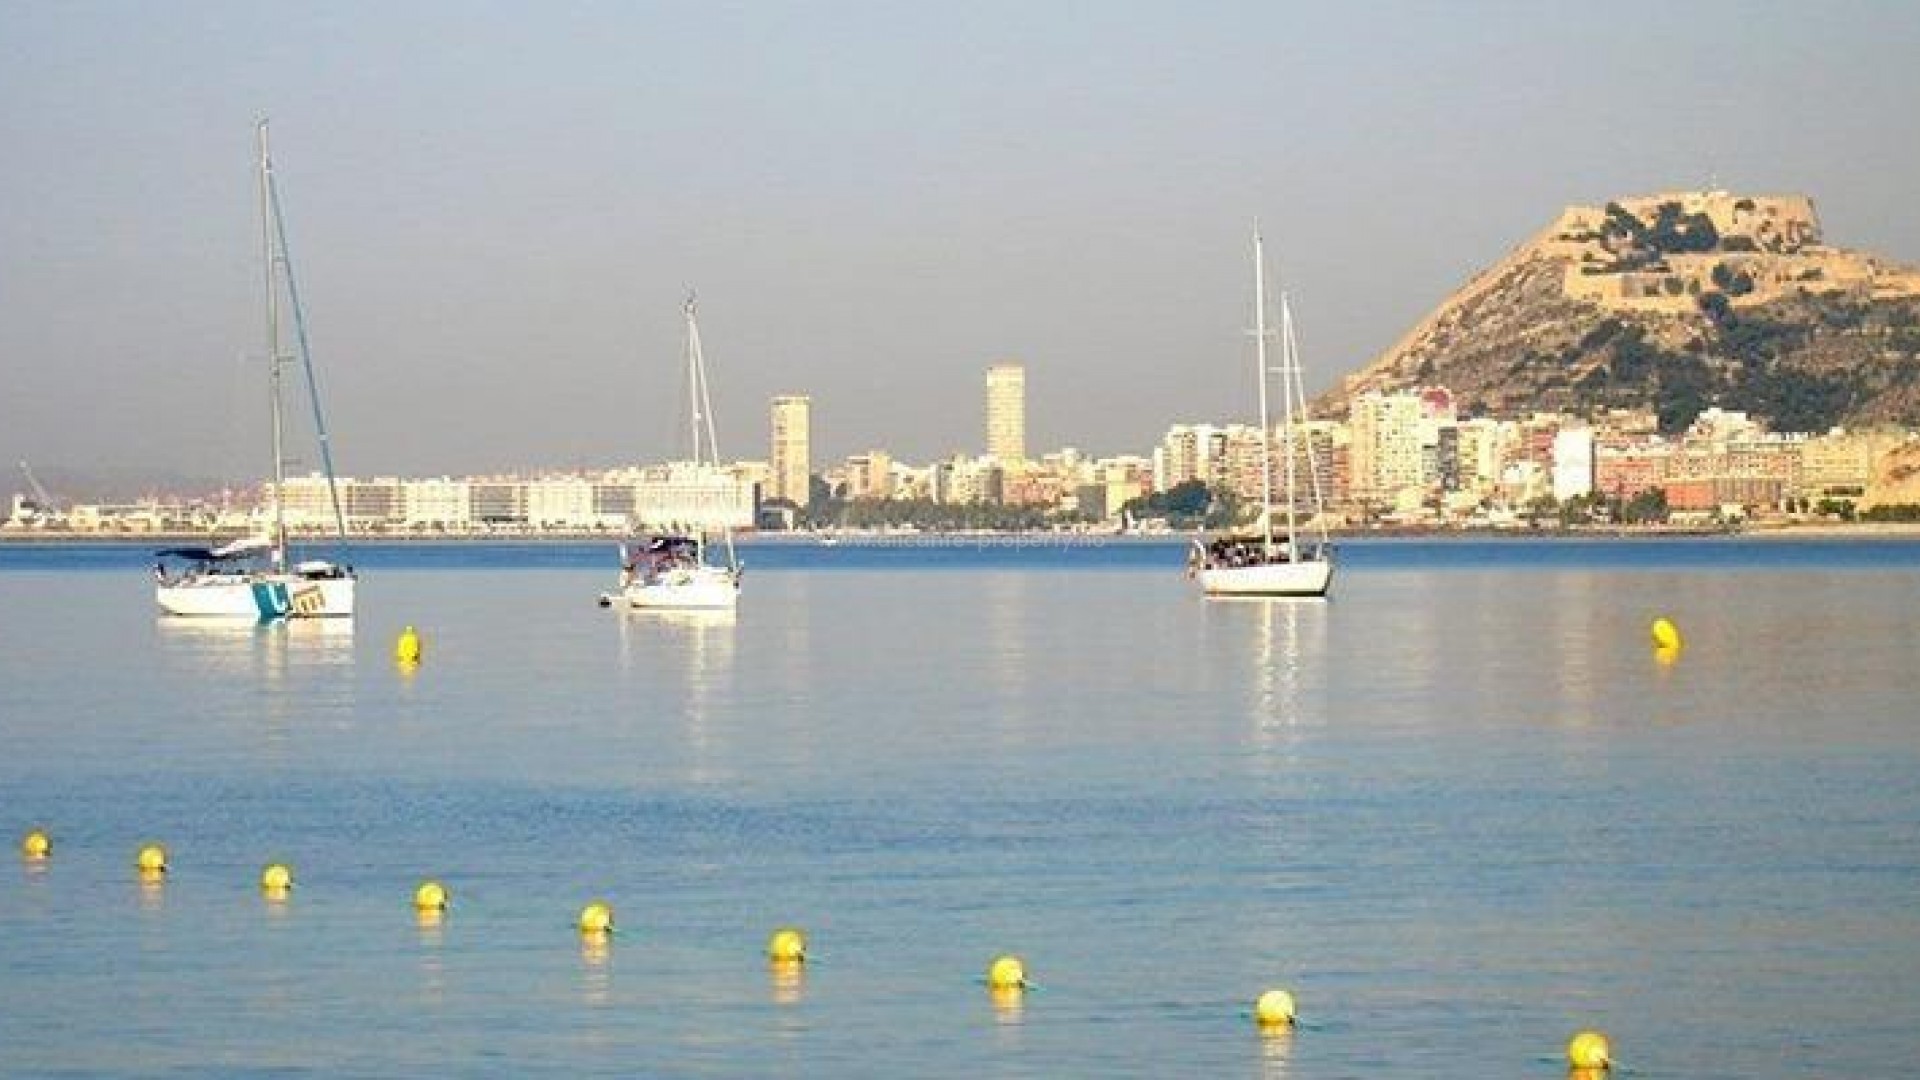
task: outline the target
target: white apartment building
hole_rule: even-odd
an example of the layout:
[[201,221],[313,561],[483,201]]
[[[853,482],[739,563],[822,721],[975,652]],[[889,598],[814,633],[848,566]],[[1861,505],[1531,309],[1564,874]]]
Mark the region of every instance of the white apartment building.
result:
[[1562,427],[1554,435],[1552,455],[1552,494],[1556,501],[1564,502],[1573,498],[1592,494],[1595,488],[1595,439],[1593,429],[1584,425]]
[[1357,498],[1396,501],[1407,489],[1421,490],[1427,481],[1423,471],[1424,430],[1422,398],[1417,392],[1382,393],[1369,391],[1354,398],[1350,404],[1349,424],[1351,431],[1350,466],[1352,494]]
[[1182,483],[1198,480],[1212,487],[1220,481],[1225,470],[1227,431],[1225,427],[1208,424],[1181,424],[1170,427],[1154,452],[1155,490],[1164,491]]
[[[596,474],[533,478],[338,479],[337,485],[349,530],[374,532],[471,531],[475,529],[617,531],[630,527],[702,529],[751,527],[755,515],[755,484],[732,469],[689,463],[672,463]],[[324,476],[289,478],[285,486],[283,512],[289,529],[306,532],[331,532],[336,521]],[[272,514],[272,486],[256,516],[263,522]]]

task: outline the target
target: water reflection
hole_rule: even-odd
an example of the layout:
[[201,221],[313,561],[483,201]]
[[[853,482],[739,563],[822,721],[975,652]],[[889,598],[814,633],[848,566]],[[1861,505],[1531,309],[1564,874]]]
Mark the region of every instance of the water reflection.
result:
[[263,624],[252,619],[157,618],[158,655],[168,675],[194,687],[194,693],[210,713],[224,696],[233,706],[228,713],[247,733],[260,737],[264,756],[273,762],[285,759],[290,746],[290,732],[296,721],[314,719],[317,714],[331,712],[350,717],[354,712],[355,682],[350,676],[355,656],[354,622],[350,619],[300,619]]
[[1230,643],[1221,648],[1237,661],[1228,675],[1234,684],[1250,688],[1248,707],[1254,723],[1254,738],[1263,745],[1271,746],[1293,741],[1301,727],[1316,721],[1302,695],[1309,686],[1326,684],[1318,668],[1325,663],[1328,606],[1324,598],[1219,598],[1211,598],[1207,606],[1209,621],[1225,631]]
[[175,670],[186,669],[210,679],[244,677],[261,679],[268,689],[283,689],[295,668],[345,668],[354,662],[354,627],[351,619],[286,620],[264,624],[251,620],[159,618],[156,622],[161,657]]
[[686,743],[692,762],[691,781],[706,783],[726,779],[726,775],[713,769],[710,763],[726,757],[713,746],[714,734],[710,720],[716,700],[730,684],[733,671],[738,619],[734,610],[691,611],[631,610],[623,611],[619,623],[622,668],[645,681],[682,688]]
[[1259,1030],[1261,1076],[1267,1080],[1280,1080],[1290,1075],[1290,1064],[1294,1034],[1291,1026],[1279,1025],[1262,1025]]
[[784,1006],[798,1005],[802,999],[805,979],[804,963],[800,961],[770,960],[769,965],[769,978],[772,1002],[777,1005]]
[[419,996],[426,1003],[438,1005],[445,1000],[446,979],[443,952],[443,927],[445,912],[439,909],[415,909],[418,945]]
[[139,907],[143,913],[158,914],[164,909],[165,887],[165,871],[139,870],[137,879]]
[[1026,701],[1031,667],[1027,654],[1028,614],[1028,589],[1032,574],[996,573],[987,576],[984,588],[984,609],[986,613],[985,644],[988,654],[988,669],[994,686],[1008,702]]
[[1557,676],[1555,684],[1561,721],[1574,725],[1594,722],[1598,685],[1596,656],[1605,655],[1604,643],[1596,640],[1597,608],[1595,592],[1599,578],[1588,573],[1562,573],[1553,577],[1551,592],[1544,600],[1553,623],[1552,654],[1549,659]]
[[581,997],[583,1004],[592,1007],[603,1007],[611,1002],[612,955],[610,934],[583,934],[580,939],[582,968],[581,985]]
[[1016,1052],[1020,1049],[1023,1037],[1025,993],[1020,987],[989,987],[988,993],[995,1021],[996,1045],[1001,1053]]
[[996,1022],[1003,1025],[1020,1025],[1023,1021],[1023,1012],[1025,1000],[1025,990],[1020,987],[990,987],[988,992],[990,1001],[994,1010]]

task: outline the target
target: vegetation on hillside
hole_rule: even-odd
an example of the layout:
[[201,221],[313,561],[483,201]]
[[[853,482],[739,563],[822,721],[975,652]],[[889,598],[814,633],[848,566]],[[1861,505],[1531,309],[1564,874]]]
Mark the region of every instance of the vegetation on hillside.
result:
[[1640,406],[1655,410],[1664,434],[1682,430],[1700,410],[1712,406],[1744,411],[1765,419],[1775,430],[1821,432],[1844,422],[1888,386],[1920,386],[1920,304],[1896,305],[1818,298],[1794,305],[1738,310],[1722,292],[1708,292],[1699,299],[1704,323],[1681,349],[1661,344],[1645,324],[1616,316],[1599,321],[1550,363],[1529,365],[1544,391],[1552,388],[1554,373],[1584,372],[1568,383],[1587,411]]

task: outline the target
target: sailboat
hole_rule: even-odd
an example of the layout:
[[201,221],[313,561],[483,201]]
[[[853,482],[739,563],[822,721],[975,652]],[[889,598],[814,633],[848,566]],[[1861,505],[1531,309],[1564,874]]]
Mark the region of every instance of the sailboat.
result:
[[[265,297],[273,467],[268,532],[216,546],[161,549],[155,569],[157,603],[165,615],[259,619],[264,622],[285,618],[351,618],[354,613],[356,576],[350,565],[322,559],[296,560],[290,555],[284,508],[286,472],[284,394],[285,369],[297,359],[302,371],[335,518],[341,552],[345,550],[345,521],[317,390],[303,314],[287,248],[286,231],[270,156],[267,122],[257,124],[259,198],[265,271]],[[293,353],[283,343],[282,295],[293,319]]]
[[[1281,294],[1279,335],[1282,415],[1278,441],[1283,448],[1282,527],[1276,530],[1276,510],[1271,457],[1275,440],[1269,415],[1269,378],[1268,345],[1274,334],[1268,328],[1263,240],[1256,224],[1253,240],[1256,358],[1260,430],[1262,511],[1257,532],[1230,534],[1209,541],[1203,534],[1195,538],[1188,566],[1208,597],[1323,597],[1329,590],[1333,571],[1332,550],[1326,530],[1323,496],[1310,442],[1297,429],[1307,413],[1293,320],[1285,294]],[[1298,447],[1304,447],[1308,480],[1305,505],[1310,508],[1314,536],[1302,537]]]
[[[703,529],[649,534],[633,544],[622,544],[619,591],[601,595],[601,606],[623,604],[636,609],[688,610],[731,610],[736,606],[742,573],[730,529],[720,527],[717,545]],[[695,299],[691,294],[683,305],[692,460],[696,467],[720,467]],[[724,562],[712,561],[717,547]]]

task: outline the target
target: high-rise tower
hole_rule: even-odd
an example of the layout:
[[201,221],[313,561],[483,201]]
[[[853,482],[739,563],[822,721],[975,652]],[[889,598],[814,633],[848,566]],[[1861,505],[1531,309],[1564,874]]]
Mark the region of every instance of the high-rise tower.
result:
[[986,380],[987,395],[986,404],[987,453],[1005,467],[1018,467],[1026,462],[1025,421],[1024,366],[1016,362],[1003,362],[988,368]]
[[771,411],[771,497],[788,500],[798,507],[807,507],[810,497],[810,398],[804,394],[773,397]]

